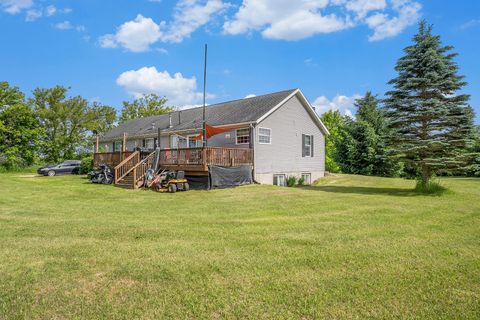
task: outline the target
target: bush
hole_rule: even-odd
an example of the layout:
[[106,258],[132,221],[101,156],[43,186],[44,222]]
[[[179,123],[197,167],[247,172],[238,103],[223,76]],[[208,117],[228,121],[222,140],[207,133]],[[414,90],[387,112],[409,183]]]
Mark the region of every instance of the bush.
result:
[[305,184],[305,180],[302,176],[300,179],[299,177],[297,184],[300,186],[304,186]]
[[93,156],[87,156],[89,157],[85,157],[81,160],[81,164],[79,172],[81,174],[86,174],[91,171],[93,170]]
[[441,183],[437,180],[431,179],[430,181],[426,182],[419,180],[418,180],[415,188],[415,192],[423,194],[433,194],[440,195],[447,191],[447,190],[448,189],[441,185]]
[[296,186],[295,185],[297,181],[297,178],[294,176],[289,176],[287,179],[287,186],[290,187]]

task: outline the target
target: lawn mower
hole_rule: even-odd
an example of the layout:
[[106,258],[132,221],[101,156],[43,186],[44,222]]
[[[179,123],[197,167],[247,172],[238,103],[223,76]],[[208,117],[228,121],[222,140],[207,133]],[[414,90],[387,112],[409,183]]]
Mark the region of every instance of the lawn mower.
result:
[[151,187],[158,192],[165,192],[174,193],[178,191],[189,191],[189,185],[187,180],[185,177],[184,171],[171,171],[165,172],[165,170],[156,175],[150,184]]

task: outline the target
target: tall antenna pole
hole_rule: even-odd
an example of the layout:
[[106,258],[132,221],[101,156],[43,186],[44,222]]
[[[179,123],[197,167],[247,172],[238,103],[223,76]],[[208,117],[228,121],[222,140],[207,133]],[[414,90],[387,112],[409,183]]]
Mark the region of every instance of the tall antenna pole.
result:
[[207,44],[205,44],[205,51],[204,70],[204,79],[203,98],[203,126],[202,130],[203,142],[202,144],[204,148],[205,147],[207,146],[206,125],[206,86],[207,66],[207,53],[208,47],[207,49]]

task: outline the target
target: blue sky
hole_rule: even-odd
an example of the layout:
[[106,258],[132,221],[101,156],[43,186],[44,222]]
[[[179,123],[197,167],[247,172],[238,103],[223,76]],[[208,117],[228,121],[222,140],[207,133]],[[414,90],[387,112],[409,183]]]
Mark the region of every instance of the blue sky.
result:
[[165,95],[176,106],[187,107],[201,103],[203,60],[203,43],[209,44],[208,103],[212,103],[299,87],[320,112],[334,107],[345,113],[355,112],[352,103],[355,98],[369,90],[382,96],[389,88],[387,82],[395,76],[394,65],[415,32],[418,20],[424,18],[434,25],[434,32],[440,34],[445,44],[453,45],[459,56],[456,61],[469,84],[464,91],[472,95],[471,102],[477,113],[477,123],[480,123],[480,64],[478,60],[480,32],[480,2],[468,0],[449,1],[427,0],[182,0],[84,0],[80,1],[28,0],[0,0],[1,59],[0,80],[7,81],[29,93],[36,87],[50,87],[58,84],[71,87],[71,93],[120,108],[121,102],[149,92]]

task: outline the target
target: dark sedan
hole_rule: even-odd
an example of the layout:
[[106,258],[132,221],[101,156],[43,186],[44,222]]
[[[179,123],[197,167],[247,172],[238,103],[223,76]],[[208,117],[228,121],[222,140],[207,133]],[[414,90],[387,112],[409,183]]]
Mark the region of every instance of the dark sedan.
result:
[[77,160],[68,160],[59,164],[53,165],[48,165],[38,169],[37,172],[38,174],[48,176],[53,176],[63,174],[77,174],[79,173],[81,161]]

